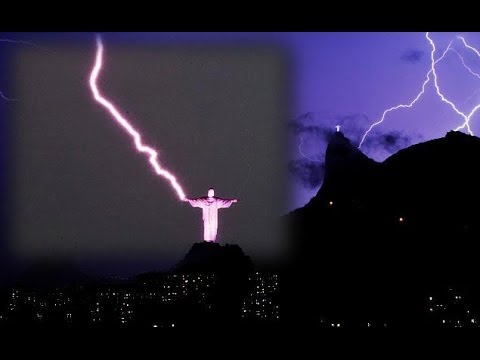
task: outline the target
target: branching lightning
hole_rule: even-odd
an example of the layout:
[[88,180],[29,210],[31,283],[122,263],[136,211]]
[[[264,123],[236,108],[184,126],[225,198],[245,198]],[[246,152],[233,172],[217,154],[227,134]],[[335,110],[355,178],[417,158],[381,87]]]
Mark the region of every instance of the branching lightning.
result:
[[460,59],[461,61],[463,66],[468,70],[470,74],[480,79],[480,75],[472,70],[465,62],[465,61],[462,55],[459,53],[453,48],[451,48],[450,51],[454,52]]
[[[480,103],[476,105],[465,119],[465,120],[464,124],[456,128],[455,130],[458,131],[466,127],[469,131],[470,133],[470,128],[469,124],[472,117],[480,107]],[[456,38],[460,39],[465,47],[471,50],[479,57],[480,57],[480,52],[475,48],[468,44],[464,38],[460,36]]]
[[461,40],[464,46],[469,49],[476,53],[477,56],[480,57],[480,52],[475,48],[468,44],[464,38],[465,37],[459,36],[456,37]]
[[155,172],[169,181],[170,185],[174,189],[180,200],[184,200],[186,197],[184,192],[177,180],[176,177],[160,165],[158,158],[157,151],[143,144],[142,139],[139,133],[120,112],[111,101],[107,100],[101,93],[98,88],[97,81],[103,65],[103,59],[104,47],[100,36],[97,36],[96,41],[97,48],[94,66],[90,74],[89,83],[94,99],[108,111],[113,118],[131,137],[138,151],[147,155],[150,163]]
[[[404,108],[409,108],[413,107],[426,91],[426,87],[432,78],[436,94],[438,95],[442,102],[446,103],[453,111],[463,119],[463,124],[455,129],[457,131],[464,129],[466,129],[470,135],[474,135],[470,127],[470,120],[480,107],[480,104],[476,105],[468,114],[460,110],[455,104],[455,103],[447,98],[442,91],[439,83],[436,65],[444,58],[448,51],[451,51],[457,54],[464,66],[470,74],[480,79],[480,75],[474,72],[465,62],[463,57],[452,46],[452,41],[447,47],[439,58],[435,60],[436,47],[428,32],[425,35],[431,47],[430,57],[431,61],[430,68],[424,81],[421,90],[411,102],[406,104],[400,104],[386,109],[379,120],[371,124],[364,134],[360,142],[359,147],[361,147],[369,133],[377,126],[383,123],[387,114],[396,110]],[[459,36],[457,38],[462,41],[463,45],[474,52],[480,58],[480,52],[475,48],[467,43],[463,37]]]
[[[434,74],[434,78],[436,78],[435,65],[444,58],[448,50],[450,49],[451,43],[444,52],[441,57],[434,61],[434,55],[435,49],[434,45],[431,54],[431,60],[432,60],[430,69],[422,85],[421,90],[411,102],[407,104],[400,104],[392,107],[384,111],[382,115],[381,119],[371,125],[367,130],[363,136],[359,145],[359,149],[364,142],[367,136],[372,130],[373,128],[377,126],[383,122],[387,114],[393,111],[404,108],[409,108],[413,107],[422,96],[425,92],[427,84],[430,82],[432,72]],[[426,34],[427,39],[429,39],[427,32]]]
[[316,162],[321,162],[324,160],[315,159],[310,157],[305,154],[304,153],[302,149],[303,141],[303,136],[300,136],[300,142],[298,146],[298,150],[301,155],[305,158],[311,161]]
[[[469,126],[468,120],[469,120],[467,115],[458,109],[454,103],[446,98],[443,93],[442,93],[438,84],[438,77],[436,72],[435,61],[434,59],[436,50],[435,44],[430,37],[427,31],[426,37],[432,47],[431,58],[431,62],[432,64],[431,69],[433,74],[434,84],[436,91],[437,95],[439,96],[441,100],[450,106],[457,114],[463,118],[467,127],[469,134],[474,135]],[[448,47],[450,49],[451,42]]]

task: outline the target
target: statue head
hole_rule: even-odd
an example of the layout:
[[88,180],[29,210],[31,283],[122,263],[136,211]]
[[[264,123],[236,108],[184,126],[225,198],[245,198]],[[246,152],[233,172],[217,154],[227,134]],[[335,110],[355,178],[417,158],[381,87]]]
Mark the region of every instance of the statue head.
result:
[[213,188],[209,188],[208,193],[208,197],[214,197],[214,190]]

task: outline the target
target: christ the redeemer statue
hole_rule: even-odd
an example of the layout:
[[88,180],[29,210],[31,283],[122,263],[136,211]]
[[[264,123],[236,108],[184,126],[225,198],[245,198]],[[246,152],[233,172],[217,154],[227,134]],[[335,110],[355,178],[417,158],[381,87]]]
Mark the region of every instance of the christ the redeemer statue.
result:
[[238,202],[238,199],[225,199],[219,198],[214,196],[214,189],[210,188],[208,191],[208,197],[201,197],[194,199],[189,199],[187,198],[183,201],[188,201],[192,207],[197,207],[202,209],[204,228],[204,241],[209,242],[215,242],[217,233],[218,223],[218,209],[225,208],[229,208],[232,203]]

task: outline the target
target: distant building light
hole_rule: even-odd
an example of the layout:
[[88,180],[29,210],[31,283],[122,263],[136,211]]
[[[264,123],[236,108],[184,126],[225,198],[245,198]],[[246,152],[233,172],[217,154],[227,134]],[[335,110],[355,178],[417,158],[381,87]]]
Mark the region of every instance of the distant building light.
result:
[[433,299],[433,297],[430,296],[429,299],[431,302]]
[[402,223],[404,222],[404,218],[403,217],[399,217],[399,222]]
[[333,201],[329,201],[329,206],[333,206]]
[[159,326],[157,325],[153,325],[154,328],[157,328]]

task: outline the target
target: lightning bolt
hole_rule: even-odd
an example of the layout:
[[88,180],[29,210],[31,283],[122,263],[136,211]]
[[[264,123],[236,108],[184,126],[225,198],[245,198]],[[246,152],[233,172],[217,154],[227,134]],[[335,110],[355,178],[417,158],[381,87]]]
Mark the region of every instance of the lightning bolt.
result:
[[459,39],[460,39],[465,47],[473,51],[479,58],[480,56],[480,52],[475,48],[468,44],[464,38],[465,37],[459,36],[456,37]]
[[[473,76],[479,79],[480,79],[480,74],[477,73],[472,70],[466,63],[462,55],[456,50],[452,47],[449,50],[457,55],[465,69]],[[476,90],[469,96],[466,99],[462,104],[462,105],[466,105],[472,98],[480,92],[480,88]],[[461,39],[461,36],[457,38]]]
[[[456,128],[455,131],[458,131],[466,127],[471,133],[469,124],[472,117],[480,107],[480,104],[477,104],[471,111],[467,117],[466,115],[465,119],[464,124]],[[472,51],[480,58],[480,53],[477,49],[472,46],[468,44],[464,38],[460,36],[456,37],[461,40],[464,46]]]
[[465,61],[462,55],[459,53],[453,48],[451,48],[450,51],[454,52],[459,57],[461,61],[463,66],[468,70],[470,74],[480,79],[480,75],[472,70],[465,62]]
[[[453,111],[463,119],[463,124],[456,128],[455,131],[466,129],[470,135],[474,135],[470,127],[470,120],[480,107],[480,104],[476,105],[468,114],[462,111],[450,100],[443,93],[439,84],[436,66],[445,56],[450,51],[454,52],[460,59],[462,64],[470,74],[480,79],[480,75],[472,70],[465,62],[461,54],[456,51],[452,46],[452,40],[449,44],[440,57],[435,60],[436,46],[428,31],[425,36],[431,47],[430,57],[431,63],[429,71],[424,82],[423,82],[421,90],[410,103],[397,105],[385,110],[379,120],[371,124],[370,126],[364,134],[359,145],[360,149],[366,138],[373,128],[383,123],[387,114],[393,111],[404,108],[412,108],[422,96],[425,93],[426,87],[433,78],[433,84],[436,93],[442,102],[446,103]],[[480,52],[475,48],[467,43],[463,37],[457,36],[458,39],[462,41],[463,45],[474,52],[480,59]]]
[[[389,108],[384,111],[380,119],[372,124],[370,126],[364,134],[358,147],[360,148],[368,135],[372,130],[372,129],[380,124],[384,121],[387,114],[398,109],[409,108],[413,107],[422,96],[425,92],[427,85],[430,81],[432,73],[434,74],[434,78],[437,78],[435,71],[435,65],[444,58],[451,45],[451,42],[443,53],[441,57],[434,61],[435,46],[433,44],[433,48],[431,52],[431,60],[432,60],[430,69],[422,85],[421,90],[411,102],[406,104],[400,104]],[[427,39],[430,39],[427,32],[426,34]]]
[[0,41],[1,42],[16,44],[22,44],[31,46],[39,48],[40,47],[36,44],[32,42],[21,40],[17,40],[1,38]]
[[[464,113],[458,109],[454,103],[446,98],[441,91],[438,82],[438,77],[436,72],[434,56],[436,49],[435,44],[430,37],[427,31],[426,36],[432,48],[431,56],[432,66],[431,70],[433,71],[434,85],[437,94],[441,100],[450,106],[457,114],[463,118],[465,122],[463,126],[466,126],[468,131],[470,135],[474,135],[469,126],[469,116]],[[448,47],[450,49],[451,42]]]
[[5,95],[1,90],[0,92],[0,97],[5,100],[8,101],[16,101],[18,100],[14,98],[10,98]]
[[89,83],[94,99],[108,111],[113,118],[131,137],[137,149],[140,153],[146,154],[153,169],[157,174],[168,180],[172,188],[174,189],[180,200],[184,200],[186,197],[184,192],[177,180],[176,177],[160,165],[158,158],[157,151],[143,144],[142,139],[139,133],[120,112],[114,105],[113,103],[105,98],[98,89],[97,80],[103,65],[103,57],[104,49],[101,37],[97,34],[96,41],[97,48],[94,66],[90,74]]
[[316,162],[322,162],[322,160],[316,159],[314,159],[310,157],[305,154],[304,153],[302,149],[303,141],[303,136],[300,136],[300,142],[298,146],[298,150],[301,155],[305,158],[311,161]]

